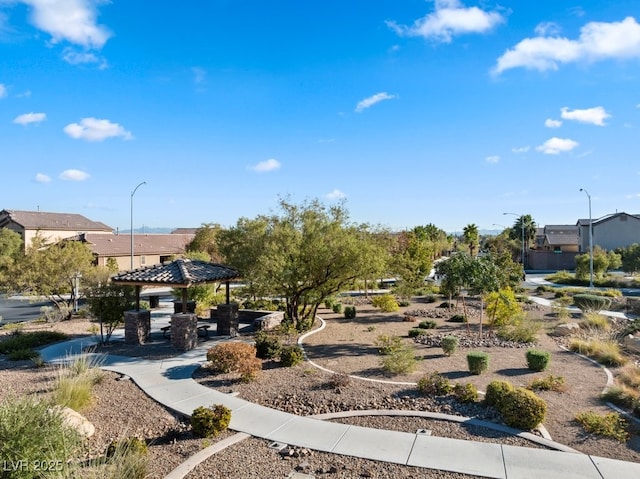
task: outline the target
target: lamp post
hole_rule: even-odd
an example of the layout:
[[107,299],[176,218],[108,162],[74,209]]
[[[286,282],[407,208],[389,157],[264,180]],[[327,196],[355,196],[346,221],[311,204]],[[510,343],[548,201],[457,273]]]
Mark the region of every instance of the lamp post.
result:
[[589,209],[589,254],[590,258],[589,261],[590,279],[590,283],[589,287],[593,289],[593,241],[592,224],[591,201],[591,197],[589,193],[585,189],[581,188],[580,191],[585,193],[588,197]]
[[522,237],[521,235],[522,249],[522,261],[523,271],[524,273],[525,265],[525,231],[524,216],[513,213],[506,212],[502,214],[505,215],[513,215],[520,218],[521,224],[521,229]]
[[130,215],[130,246],[130,268],[133,269],[134,265],[134,241],[133,218],[133,199],[134,195],[139,187],[147,183],[143,181],[136,186],[131,193],[131,197],[130,206],[131,210]]

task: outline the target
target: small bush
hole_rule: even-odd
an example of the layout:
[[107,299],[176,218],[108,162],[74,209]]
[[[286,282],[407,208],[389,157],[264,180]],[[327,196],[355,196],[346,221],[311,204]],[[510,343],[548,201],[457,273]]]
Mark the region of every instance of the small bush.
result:
[[326,298],[324,301],[324,307],[327,309],[332,309],[333,305],[335,300],[332,298]]
[[342,304],[340,303],[334,303],[331,308],[332,308],[333,313],[340,314],[342,311]]
[[63,372],[58,374],[52,395],[53,402],[61,406],[68,407],[76,411],[81,411],[87,408],[92,402],[92,392],[93,382],[90,377],[85,375],[75,376],[71,376]]
[[409,300],[400,300],[399,302],[398,300],[398,305],[401,307],[407,307],[411,304]]
[[206,407],[202,406],[195,409],[191,416],[190,421],[193,432],[199,437],[204,438],[216,436],[228,428],[231,418],[231,410],[223,405],[218,404],[211,407]]
[[114,457],[119,449],[127,453],[146,454],[148,451],[148,447],[145,441],[136,437],[131,437],[121,440],[111,441],[107,448],[105,455],[109,458]]
[[432,320],[424,320],[419,323],[418,327],[422,329],[435,329],[437,326],[436,322]]
[[351,319],[355,318],[357,313],[356,308],[355,306],[346,306],[344,310],[344,315],[345,319]]
[[489,355],[484,352],[477,352],[471,352],[467,354],[467,361],[468,367],[470,372],[475,375],[479,375],[488,369],[489,361]]
[[612,367],[624,365],[627,361],[620,351],[620,345],[616,342],[612,340],[605,340],[595,339],[587,341],[578,339],[572,339],[569,344],[569,350],[591,357],[603,365]]
[[528,349],[526,352],[526,359],[528,368],[534,371],[540,372],[546,370],[549,364],[550,360],[550,355],[547,351],[543,351],[535,349]]
[[417,383],[417,388],[419,392],[425,395],[438,396],[447,395],[452,391],[453,387],[449,379],[436,372],[430,374],[419,379]]
[[453,389],[453,393],[458,400],[463,403],[468,403],[475,402],[478,398],[478,391],[475,385],[471,383],[466,383],[464,384],[456,383]]
[[281,338],[274,334],[272,334],[262,331],[260,331],[255,334],[254,340],[255,338],[256,357],[263,359],[272,359],[276,358],[280,355],[282,348],[282,342]]
[[459,343],[459,339],[455,336],[444,336],[441,341],[441,346],[445,355],[450,356],[454,354],[457,349]]
[[499,328],[496,333],[499,338],[507,341],[511,341],[523,344],[535,343],[537,340],[537,336],[542,327],[542,323],[538,321],[524,320]]
[[19,350],[14,350],[8,353],[7,358],[11,361],[31,360],[36,358],[40,356],[38,352],[31,349],[17,349]]
[[507,394],[514,390],[514,387],[509,381],[495,380],[489,383],[486,389],[484,401],[488,406],[491,406],[498,410],[501,410]]
[[292,367],[304,361],[304,353],[302,348],[298,345],[291,345],[283,347],[280,357],[281,363],[284,367]]
[[531,381],[527,388],[534,391],[547,391],[564,392],[566,389],[564,377],[558,376],[549,375],[543,378],[537,378]]
[[424,301],[427,303],[435,303],[437,299],[436,295],[433,294],[429,294],[425,296]]
[[402,321],[405,322],[414,322],[418,319],[416,317],[405,313],[402,317]]
[[599,312],[599,311],[608,309],[611,305],[611,299],[602,296],[590,294],[575,294],[573,297],[574,304],[584,313]]
[[210,363],[212,369],[222,373],[239,372],[243,381],[249,381],[255,379],[258,375],[262,368],[262,364],[259,358],[256,357],[256,350],[255,346],[245,343],[237,342],[227,342],[216,345],[207,351],[207,359]]
[[377,346],[379,354],[384,355],[388,355],[398,350],[402,347],[402,341],[399,336],[379,335],[374,343]]
[[107,465],[101,467],[101,476],[117,478],[138,479],[144,479],[149,477],[149,458],[147,454],[148,450],[146,443],[142,440],[134,437],[119,441],[112,441],[107,449],[106,455],[109,460]]
[[448,321],[446,322],[461,323],[466,323],[467,321],[466,317],[463,315],[459,314],[455,314],[445,321]]
[[417,365],[414,348],[410,346],[402,346],[401,348],[394,351],[390,354],[386,355],[382,358],[382,368],[387,372],[393,374],[406,374],[414,371]]
[[438,308],[443,308],[450,309],[454,306],[452,304],[446,301],[441,303],[438,306]]
[[372,305],[377,308],[384,312],[394,312],[399,310],[399,305],[393,295],[387,294],[377,295],[372,298]]
[[636,366],[635,364],[629,364],[624,367],[618,372],[617,379],[622,383],[632,388],[637,389],[640,395],[640,366]]
[[67,339],[67,335],[63,333],[55,331],[45,331],[23,332],[19,329],[16,329],[14,334],[0,341],[0,354],[8,354],[14,351],[32,349],[44,346],[56,342]]
[[419,336],[429,334],[425,329],[415,328],[409,330],[408,335],[409,338],[416,338]]
[[546,414],[547,406],[545,401],[530,390],[523,388],[516,388],[506,394],[499,410],[501,413],[505,422],[508,426],[524,430],[532,430],[544,421]]
[[581,328],[586,329],[593,329],[601,331],[608,331],[611,329],[611,325],[606,317],[598,313],[584,313],[582,322],[580,324]]
[[602,395],[602,399],[623,408],[632,410],[636,403],[640,398],[640,391],[637,390],[625,385],[618,386],[614,386],[607,389]]
[[629,436],[627,429],[628,425],[626,420],[620,414],[613,412],[602,415],[592,411],[586,411],[577,414],[575,418],[583,427],[587,431],[601,436],[610,437],[621,442],[626,442]]
[[348,387],[351,383],[351,379],[349,375],[342,373],[336,373],[331,376],[328,383],[333,389],[339,389]]

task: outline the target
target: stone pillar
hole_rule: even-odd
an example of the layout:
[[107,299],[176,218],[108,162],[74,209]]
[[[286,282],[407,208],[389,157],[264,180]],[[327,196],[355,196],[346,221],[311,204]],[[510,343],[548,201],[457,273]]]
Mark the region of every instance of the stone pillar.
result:
[[234,337],[238,335],[239,318],[238,311],[238,303],[231,303],[227,304],[217,304],[217,336],[229,336]]
[[[195,301],[187,301],[187,307],[186,312],[189,313],[195,313],[196,303]],[[182,313],[182,301],[176,301],[178,300],[174,301],[174,313],[179,314],[177,313]]]
[[148,310],[132,310],[124,312],[125,330],[125,343],[137,345],[146,343],[149,339],[150,331],[150,316],[151,312]]
[[197,315],[188,313],[184,314],[178,313],[171,316],[171,345],[177,349],[185,351],[193,349],[197,346],[198,339],[197,334]]

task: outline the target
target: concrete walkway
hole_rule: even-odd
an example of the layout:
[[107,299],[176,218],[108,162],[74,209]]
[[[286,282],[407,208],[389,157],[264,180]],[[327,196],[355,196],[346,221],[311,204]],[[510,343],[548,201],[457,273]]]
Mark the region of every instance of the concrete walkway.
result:
[[[211,340],[203,345],[180,356],[164,360],[149,360],[111,355],[106,356],[103,368],[129,376],[145,393],[158,402],[175,411],[188,416],[198,407],[222,404],[232,410],[230,429],[274,442],[338,454],[350,455],[368,459],[492,478],[523,479],[527,478],[598,479],[640,478],[640,464],[575,453],[460,440],[426,435],[420,432],[412,433],[374,429],[329,422],[314,418],[297,416],[248,402],[240,398],[202,386],[191,378],[193,371],[206,361],[206,350],[213,345]],[[59,362],[93,343],[87,339],[78,339],[45,347],[40,353],[46,362]],[[170,312],[154,312],[152,323],[153,330],[167,323]]]

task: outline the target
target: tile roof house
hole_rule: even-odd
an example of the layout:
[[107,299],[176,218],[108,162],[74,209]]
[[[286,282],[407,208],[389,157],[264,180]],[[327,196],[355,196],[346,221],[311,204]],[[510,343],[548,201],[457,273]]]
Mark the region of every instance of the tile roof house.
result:
[[20,234],[27,249],[35,235],[39,234],[49,242],[56,242],[62,239],[72,237],[87,232],[112,234],[114,229],[103,223],[90,220],[79,214],[32,211],[8,210],[0,210],[0,228],[8,228]]
[[[607,251],[629,246],[635,243],[640,243],[640,215],[630,214],[622,212],[618,212],[595,219],[592,218],[592,241],[594,247],[599,246]],[[577,223],[578,233],[578,242],[580,251],[584,253],[589,251],[589,219],[579,219]]]
[[536,250],[544,251],[563,252],[579,252],[578,239],[578,227],[575,225],[548,225],[537,229],[535,241],[536,245]]

